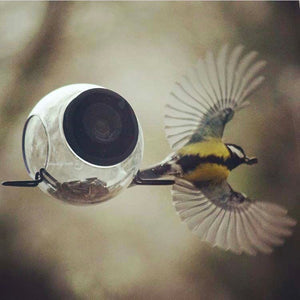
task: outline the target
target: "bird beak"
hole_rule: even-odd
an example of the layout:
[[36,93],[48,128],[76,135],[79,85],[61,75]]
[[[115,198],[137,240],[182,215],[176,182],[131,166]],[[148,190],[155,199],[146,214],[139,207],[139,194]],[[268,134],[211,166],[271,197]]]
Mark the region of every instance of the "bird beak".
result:
[[259,160],[255,157],[250,157],[252,158],[246,157],[245,158],[245,163],[249,165],[256,164],[258,161]]

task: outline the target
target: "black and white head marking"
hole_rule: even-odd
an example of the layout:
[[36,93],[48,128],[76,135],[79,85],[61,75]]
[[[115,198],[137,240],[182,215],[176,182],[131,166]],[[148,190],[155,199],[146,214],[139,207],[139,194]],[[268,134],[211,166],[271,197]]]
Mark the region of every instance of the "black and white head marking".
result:
[[246,155],[245,154],[244,150],[239,146],[232,144],[227,144],[227,148],[228,147],[232,154],[232,155],[236,156],[241,159],[245,158]]

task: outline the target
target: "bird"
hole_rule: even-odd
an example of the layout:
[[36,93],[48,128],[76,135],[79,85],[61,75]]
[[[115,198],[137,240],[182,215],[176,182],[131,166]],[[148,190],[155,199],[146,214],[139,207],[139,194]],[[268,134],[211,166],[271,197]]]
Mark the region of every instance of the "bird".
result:
[[174,206],[182,221],[186,223],[189,229],[203,241],[207,242],[211,245],[238,254],[245,253],[249,255],[255,255],[259,252],[267,254],[271,253],[275,247],[283,244],[285,238],[292,234],[291,228],[296,224],[295,220],[287,215],[287,210],[277,204],[255,200],[242,193],[235,191],[227,181],[228,176],[234,169],[243,164],[252,165],[258,162],[257,157],[248,157],[242,147],[238,145],[224,142],[222,138],[225,126],[233,117],[235,113],[249,105],[249,97],[260,87],[264,80],[261,72],[267,63],[263,60],[259,59],[256,51],[245,52],[245,47],[241,45],[231,48],[227,44],[222,46],[216,55],[211,51],[207,51],[204,58],[200,58],[197,62],[181,80],[175,83],[175,87],[166,105],[166,112],[164,117],[166,137],[173,151],[161,162],[138,172],[137,177],[142,180],[153,180],[166,177],[173,177],[172,196]]

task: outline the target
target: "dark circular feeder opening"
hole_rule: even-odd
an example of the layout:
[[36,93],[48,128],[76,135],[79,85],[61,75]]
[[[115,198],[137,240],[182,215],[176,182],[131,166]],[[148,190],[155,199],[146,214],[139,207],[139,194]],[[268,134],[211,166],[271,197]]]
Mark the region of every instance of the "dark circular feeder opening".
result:
[[128,102],[118,94],[108,89],[95,88],[85,91],[75,98],[67,107],[64,114],[63,123],[63,128],[66,139],[69,145],[78,156],[90,163],[102,166],[109,166],[119,163],[128,157],[133,151],[136,145],[138,138],[138,124],[134,112]]

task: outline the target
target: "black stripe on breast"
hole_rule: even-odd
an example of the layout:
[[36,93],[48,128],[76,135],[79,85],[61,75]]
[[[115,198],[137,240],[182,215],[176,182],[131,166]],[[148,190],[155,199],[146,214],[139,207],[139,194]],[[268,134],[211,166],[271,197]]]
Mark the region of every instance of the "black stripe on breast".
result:
[[227,162],[223,157],[219,157],[214,155],[210,155],[205,157],[201,157],[198,155],[185,155],[181,157],[176,163],[180,165],[183,171],[183,172],[187,172],[192,171],[200,164],[205,163],[214,163],[222,165],[227,166]]

